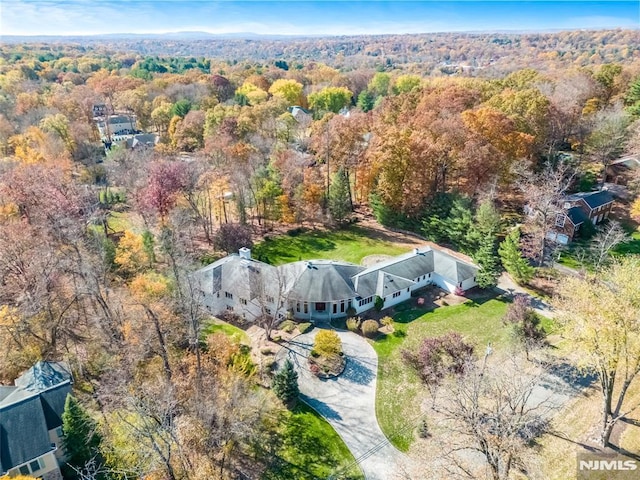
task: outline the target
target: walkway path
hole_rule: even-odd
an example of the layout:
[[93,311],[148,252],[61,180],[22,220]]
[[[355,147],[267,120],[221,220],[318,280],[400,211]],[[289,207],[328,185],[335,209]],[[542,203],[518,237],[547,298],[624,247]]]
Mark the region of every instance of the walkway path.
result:
[[512,295],[517,293],[525,295],[531,300],[531,304],[535,311],[541,315],[548,318],[554,318],[555,314],[551,306],[540,298],[534,296],[529,292],[521,287],[504,271],[499,278],[495,290],[502,294],[507,294]]
[[328,421],[342,438],[362,468],[367,480],[392,480],[404,470],[403,466],[407,461],[406,456],[390,444],[378,425],[375,409],[375,398],[378,361],[376,352],[363,338],[351,332],[337,332],[343,342],[343,350],[347,360],[345,371],[337,378],[321,380],[310,372],[306,360],[312,346],[314,337],[320,329],[316,328],[310,332],[299,336],[288,343],[277,354],[278,365],[288,358],[293,362],[299,376],[299,385],[302,399],[312,407]]

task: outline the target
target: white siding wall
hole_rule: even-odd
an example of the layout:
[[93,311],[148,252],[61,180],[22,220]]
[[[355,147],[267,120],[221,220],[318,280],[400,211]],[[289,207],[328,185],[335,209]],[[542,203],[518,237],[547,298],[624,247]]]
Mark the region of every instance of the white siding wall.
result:
[[406,291],[409,289],[403,289],[400,295],[395,298],[391,295],[385,297],[384,307],[385,309],[398,304],[409,299],[410,299],[411,295],[410,291]]
[[473,277],[472,278],[465,280],[462,283],[462,289],[466,291],[467,290],[477,285],[477,284]]
[[436,285],[443,289],[451,293],[455,292],[456,285],[449,280],[444,278],[436,273],[432,273],[432,282]]

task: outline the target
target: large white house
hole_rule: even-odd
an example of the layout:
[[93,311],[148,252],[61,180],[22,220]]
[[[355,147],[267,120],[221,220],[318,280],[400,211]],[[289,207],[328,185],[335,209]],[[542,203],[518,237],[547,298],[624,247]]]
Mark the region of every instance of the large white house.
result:
[[369,267],[365,267],[344,262],[324,260],[299,261],[276,267],[252,258],[250,249],[240,249],[239,254],[229,255],[196,272],[196,276],[204,305],[213,314],[232,312],[252,321],[265,315],[283,318],[289,313],[296,319],[314,321],[346,316],[348,311],[358,314],[374,308],[377,296],[383,301],[383,308],[387,308],[409,299],[414,290],[433,284],[449,292],[464,291],[476,286],[476,277],[479,267],[442,250],[427,246]]

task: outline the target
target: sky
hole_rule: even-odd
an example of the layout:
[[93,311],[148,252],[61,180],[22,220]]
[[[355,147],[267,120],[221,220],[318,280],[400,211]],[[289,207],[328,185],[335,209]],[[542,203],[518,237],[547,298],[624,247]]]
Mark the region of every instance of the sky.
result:
[[640,0],[587,1],[583,0],[548,1],[541,0],[525,1],[436,1],[323,1],[288,0],[284,1],[138,0],[0,0],[0,35],[84,35],[114,33],[161,33],[187,31],[201,31],[220,34],[243,32],[284,35],[333,35],[388,34],[475,31],[530,31],[617,28],[640,28]]

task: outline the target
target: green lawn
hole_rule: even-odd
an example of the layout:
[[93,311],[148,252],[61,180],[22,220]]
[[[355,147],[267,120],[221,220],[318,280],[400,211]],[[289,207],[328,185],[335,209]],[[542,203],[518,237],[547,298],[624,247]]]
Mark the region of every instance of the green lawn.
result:
[[269,263],[276,265],[302,260],[321,259],[340,260],[357,264],[366,256],[376,254],[398,255],[407,252],[408,249],[383,240],[371,238],[367,229],[355,226],[351,226],[342,230],[330,231],[313,230],[304,232],[294,236],[284,235],[268,239],[256,245],[253,250],[253,256]]
[[354,464],[355,459],[340,437],[330,425],[310,407],[300,401],[293,412],[288,414],[281,438],[283,444],[278,454],[281,461],[264,474],[264,480],[317,479],[324,479],[341,472],[339,476],[334,477],[346,480],[363,480],[364,477],[358,466],[351,466],[347,472],[342,470]]
[[459,332],[469,341],[476,345],[477,352],[482,353],[489,342],[496,349],[502,349],[512,341],[510,330],[501,320],[507,308],[508,303],[500,299],[491,299],[482,303],[468,302],[460,305],[440,307],[430,310],[415,307],[411,301],[399,306],[396,310],[404,308],[395,315],[395,332],[375,341],[373,345],[379,357],[378,382],[376,405],[378,421],[384,433],[397,448],[403,451],[407,451],[414,438],[414,429],[421,415],[421,402],[425,390],[416,373],[403,362],[401,355],[403,349],[415,350],[423,339],[429,336],[436,336],[452,331]]
[[215,333],[222,333],[228,336],[235,343],[249,344],[250,342],[249,338],[245,331],[228,323],[222,321],[214,318],[212,318],[206,322],[202,330],[201,337],[203,339],[209,335]]
[[631,241],[617,245],[612,251],[613,256],[619,256],[636,254],[640,254],[640,229],[630,233]]

